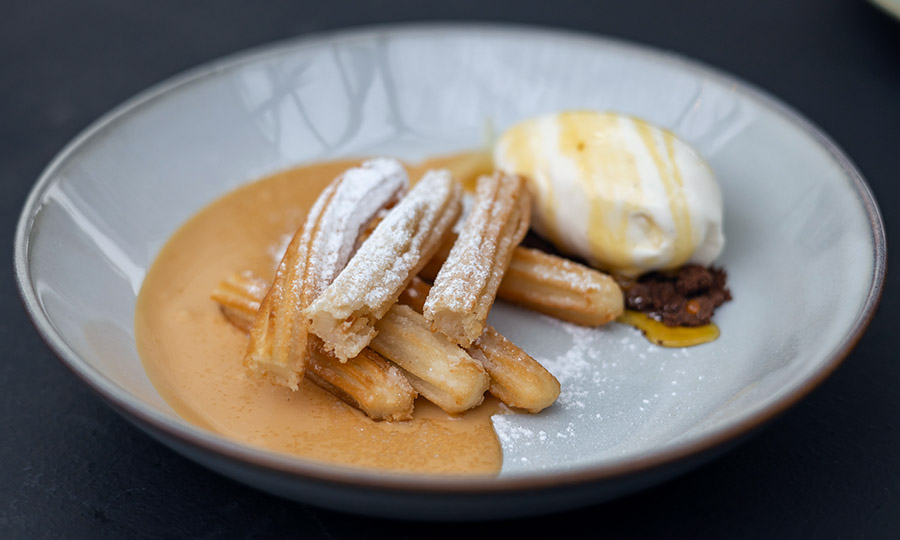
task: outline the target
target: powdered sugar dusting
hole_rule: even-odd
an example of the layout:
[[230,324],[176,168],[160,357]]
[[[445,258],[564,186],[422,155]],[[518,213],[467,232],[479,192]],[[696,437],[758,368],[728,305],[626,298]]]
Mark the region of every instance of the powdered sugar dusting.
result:
[[503,475],[549,468],[557,469],[576,468],[582,464],[617,460],[674,440],[681,435],[702,412],[695,409],[695,404],[722,382],[715,369],[723,360],[703,353],[711,349],[668,349],[651,344],[634,328],[616,323],[593,328],[579,326],[497,302],[491,313],[490,324],[536,359],[560,380],[561,392],[556,403],[538,414],[526,414],[516,411],[497,415],[492,419],[504,452]]
[[479,189],[468,217],[459,236],[453,246],[447,260],[439,272],[425,306],[426,314],[434,310],[436,299],[440,298],[441,306],[456,311],[472,310],[482,295],[484,284],[488,281],[492,268],[491,263],[498,248],[494,237],[497,233],[488,228],[498,229],[500,224],[492,223],[491,218],[495,200],[485,183],[479,183]]
[[511,252],[524,236],[528,226],[528,200],[523,180],[518,177],[497,174],[490,176],[483,176],[479,179],[475,200],[464,226],[439,272],[426,301],[424,311],[426,319],[434,322],[435,326],[465,347],[480,335],[489,310],[494,301],[497,289],[510,261]]
[[295,389],[305,361],[308,322],[301,309],[307,306],[328,286],[350,257],[362,230],[377,214],[379,210],[399,197],[408,184],[407,173],[397,160],[379,159],[364,163],[361,167],[349,169],[339,176],[324,189],[310,210],[303,228],[290,241],[278,266],[269,294],[261,307],[267,315],[256,318],[250,333],[249,356],[253,365],[271,373],[285,373],[283,384]]
[[369,307],[380,306],[386,303],[388,308],[422,258],[422,250],[435,248],[434,236],[440,237],[452,224],[458,215],[459,202],[458,197],[452,197],[451,192],[459,189],[446,169],[428,172],[387,215],[363,244],[334,282],[310,308],[310,314],[324,310],[339,320],[348,317],[359,308],[360,302]]
[[[310,265],[308,278],[315,286],[315,294],[321,293],[335,278],[351,258],[359,234],[381,209],[400,197],[410,184],[406,171],[396,159],[378,158],[363,163],[360,167],[350,169],[344,172],[318,222],[320,226],[314,232],[309,254]],[[315,227],[315,223],[308,221],[305,228]]]
[[533,443],[534,432],[527,428],[515,424],[510,421],[510,417],[506,415],[498,415],[493,418],[493,424],[497,435],[501,442],[506,446],[513,445],[521,440],[523,444],[528,445]]

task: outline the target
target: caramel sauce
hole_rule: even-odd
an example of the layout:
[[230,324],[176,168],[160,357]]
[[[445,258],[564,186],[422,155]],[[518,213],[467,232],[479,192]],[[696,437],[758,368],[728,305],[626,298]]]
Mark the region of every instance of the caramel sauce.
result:
[[[242,364],[248,336],[228,323],[209,296],[216,284],[234,271],[249,270],[270,280],[285,242],[303,222],[307,211],[324,187],[341,172],[360,163],[356,160],[312,164],[282,172],[238,189],[201,210],[173,235],[149,270],[137,300],[135,326],[137,347],[150,379],[164,399],[187,421],[232,439],[271,450],[337,464],[396,471],[453,474],[497,474],[502,462],[501,448],[489,418],[500,409],[497,401],[489,395],[481,406],[459,417],[452,417],[421,398],[416,403],[414,418],[406,422],[376,422],[306,380],[296,392],[257,379]],[[472,153],[440,158],[408,168],[411,180],[417,180],[426,169],[448,166],[469,185],[474,185],[474,177],[491,169],[490,156]]]
[[[488,150],[484,150],[434,157],[416,168],[423,172],[429,168],[444,168],[449,170],[454,178],[460,182],[466,191],[474,192],[478,177],[485,174],[490,174],[494,172],[493,158]],[[416,181],[421,174],[415,175],[410,174],[410,178],[412,182]]]
[[719,337],[721,330],[713,323],[696,327],[671,327],[653,319],[643,313],[632,310],[627,310],[618,318],[617,322],[630,325],[642,331],[647,339],[655,344],[666,347],[688,347],[713,341]]

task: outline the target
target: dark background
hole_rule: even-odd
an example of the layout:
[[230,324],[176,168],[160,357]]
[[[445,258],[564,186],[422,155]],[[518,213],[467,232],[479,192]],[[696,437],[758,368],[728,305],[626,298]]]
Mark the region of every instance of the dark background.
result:
[[[143,435],[106,406],[54,357],[30,325],[18,299],[10,264],[0,265],[0,342],[7,346],[0,364],[0,538],[67,537],[222,537],[429,538],[522,535],[641,537],[897,537],[900,532],[900,351],[895,340],[900,319],[900,264],[891,256],[884,297],[871,327],[842,366],[816,391],[763,432],[713,463],[664,485],[611,503],[553,516],[508,522],[462,525],[402,523],[356,517],[299,505],[244,487],[197,466]],[[569,28],[622,38],[678,52],[734,74],[777,96],[829,133],[866,175],[883,210],[889,239],[897,229],[900,213],[892,207],[900,193],[900,23],[862,0],[634,1],[553,2],[425,1],[314,2],[61,0],[29,2],[14,0],[0,9],[0,201],[3,250],[11,260],[13,229],[24,199],[40,172],[67,141],[103,113],[139,91],[185,69],[241,49],[312,32],[366,24],[439,19],[515,22]]]

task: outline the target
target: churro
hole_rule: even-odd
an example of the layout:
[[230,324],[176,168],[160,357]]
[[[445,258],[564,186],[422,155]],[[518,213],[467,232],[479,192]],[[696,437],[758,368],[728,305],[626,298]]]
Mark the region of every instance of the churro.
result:
[[395,303],[408,282],[434,254],[440,246],[445,234],[458,218],[461,208],[461,189],[446,169],[428,172],[384,218],[338,276],[304,312],[310,323],[310,330],[324,340],[326,348],[342,359],[352,358],[367,345],[377,333],[376,324]]
[[[486,326],[481,336],[466,350],[475,359],[481,361],[491,378],[489,392],[507,405],[528,410],[535,413],[551,405],[559,395],[560,385],[557,379],[537,361],[490,326]],[[431,286],[416,276],[401,295],[399,301],[418,311],[422,310]]]
[[622,292],[616,282],[609,276],[580,264],[530,248],[518,247],[498,290],[498,296],[502,299],[562,320],[585,326],[596,326],[606,324],[616,319],[625,310]]
[[[312,336],[309,345],[306,375],[311,381],[350,405],[362,411],[373,420],[401,421],[411,419],[416,393],[402,373],[373,350],[366,348],[356,357],[344,363],[323,349],[320,340]],[[265,281],[249,272],[244,272],[230,277],[219,285],[212,294],[212,298],[217,302],[226,318],[238,329],[249,332],[267,288]]]
[[489,392],[509,406],[524,409],[532,413],[536,413],[553,404],[560,394],[560,383],[550,372],[523,350],[511,342],[494,329],[488,325],[483,333],[467,350],[472,357],[481,362],[491,377]]
[[307,349],[309,320],[303,311],[332,281],[351,257],[361,233],[382,209],[394,203],[406,188],[408,180],[405,170],[397,160],[383,159],[368,160],[360,167],[350,169],[336,178],[321,194],[309,213],[304,226],[294,235],[279,265],[272,285],[262,302],[250,331],[250,340],[245,358],[246,365],[274,382],[296,390],[303,375],[308,356]]
[[399,368],[385,360],[382,356],[370,348],[365,348],[355,357],[343,362],[324,349],[321,340],[312,337],[310,347],[310,357],[308,375],[310,380],[350,405],[359,409],[374,420],[402,421],[411,419],[417,394]]
[[235,326],[245,332],[249,332],[254,322],[261,303],[270,285],[265,280],[248,271],[244,271],[230,276],[219,284],[211,294],[211,298],[217,302],[223,315]]
[[515,249],[524,237],[529,227],[531,207],[531,198],[525,187],[525,179],[498,172],[479,177],[474,202],[460,233],[435,280],[424,307],[424,316],[431,324],[432,331],[439,331],[463,347],[469,347],[483,332],[488,313],[495,299],[498,288]]
[[415,390],[450,414],[459,414],[480,404],[483,400],[484,393],[489,387],[490,377],[480,362],[474,359],[462,349],[442,336],[432,332],[423,316],[406,305],[394,304],[376,324],[377,333],[369,346],[400,367]]
[[[511,261],[497,291],[498,298],[559,319],[585,326],[599,326],[611,322],[624,312],[623,292],[613,278],[606,274],[570,260],[533,249],[520,246],[514,249]],[[452,234],[418,275],[425,279],[434,280],[450,251],[457,236]]]

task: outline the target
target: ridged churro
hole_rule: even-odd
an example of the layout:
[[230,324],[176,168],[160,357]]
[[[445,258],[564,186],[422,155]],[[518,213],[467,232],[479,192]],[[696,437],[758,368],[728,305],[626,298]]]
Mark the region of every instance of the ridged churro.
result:
[[[532,413],[537,412],[551,405],[559,395],[560,387],[558,380],[537,361],[490,326],[486,326],[482,335],[466,350],[472,357],[481,362],[491,378],[489,392],[509,406],[525,409]],[[401,295],[399,301],[418,311],[422,310],[430,289],[427,283],[418,277],[413,279]]]
[[482,334],[488,314],[496,296],[497,291],[515,249],[525,236],[530,223],[531,199],[523,178],[498,172],[479,178],[473,204],[460,233],[435,280],[424,307],[424,316],[431,324],[432,330],[441,332],[463,347],[468,347]]
[[376,324],[395,303],[408,282],[434,254],[440,246],[445,234],[458,218],[461,208],[461,188],[445,169],[428,172],[384,218],[334,281],[305,311],[310,323],[310,330],[324,340],[328,349],[341,359],[351,358],[364,348],[377,333]]
[[244,271],[230,276],[218,285],[211,294],[211,298],[218,303],[221,311],[232,324],[245,332],[249,332],[254,322],[261,303],[265,296],[269,286],[265,280],[248,271]]
[[596,326],[606,324],[616,319],[624,310],[622,290],[610,276],[569,260],[529,248],[520,247],[516,250],[498,291],[498,296],[502,299],[562,320],[586,326]]
[[[400,421],[411,419],[416,393],[400,370],[388,362],[373,350],[366,348],[356,357],[344,363],[323,349],[320,341],[313,336],[310,341],[306,375],[316,384],[350,405],[359,409],[374,420]],[[219,305],[226,318],[239,329],[249,332],[267,288],[266,282],[248,271],[229,277],[214,290],[212,297]]]
[[395,160],[382,158],[365,162],[361,167],[350,169],[338,177],[323,191],[310,211],[304,225],[294,236],[278,267],[273,284],[263,300],[250,331],[250,340],[245,359],[247,366],[278,384],[296,389],[304,371],[308,355],[307,348],[309,321],[303,310],[329,285],[351,257],[361,233],[382,209],[394,203],[408,185],[408,178],[402,165]]
[[560,394],[560,383],[550,372],[523,350],[511,342],[494,329],[488,325],[483,333],[467,350],[472,357],[481,362],[491,377],[489,392],[507,405],[524,409],[532,413],[536,413],[553,404]]
[[355,357],[343,362],[324,349],[320,339],[312,337],[310,347],[309,378],[315,383],[349,404],[361,410],[368,416],[374,420],[402,421],[411,419],[417,394],[401,370],[370,348],[365,348]]
[[474,359],[465,351],[442,336],[431,331],[423,316],[406,305],[394,304],[376,324],[377,333],[369,346],[393,362],[402,369],[414,389],[448,413],[459,414],[480,404],[483,400],[484,393],[489,387],[490,378],[480,362]]
[[[623,292],[613,278],[606,274],[570,260],[533,249],[520,246],[514,249],[512,258],[497,292],[498,298],[559,319],[585,326],[599,326],[613,321],[624,312]],[[435,279],[457,236],[452,234],[418,275],[426,279]]]

